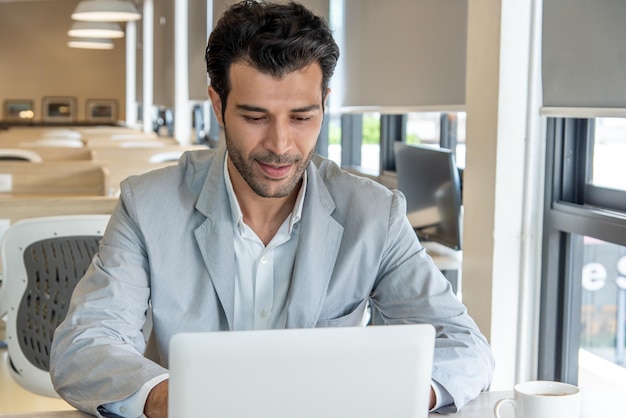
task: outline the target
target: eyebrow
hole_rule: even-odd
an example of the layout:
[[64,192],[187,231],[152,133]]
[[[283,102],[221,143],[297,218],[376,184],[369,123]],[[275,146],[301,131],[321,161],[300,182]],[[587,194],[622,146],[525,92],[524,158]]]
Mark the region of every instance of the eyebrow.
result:
[[[250,105],[243,104],[239,104],[235,107],[240,110],[255,112],[266,113],[268,112],[267,109],[261,107]],[[303,113],[311,111],[321,109],[321,105],[313,104],[307,106],[291,109],[291,112],[299,113]]]

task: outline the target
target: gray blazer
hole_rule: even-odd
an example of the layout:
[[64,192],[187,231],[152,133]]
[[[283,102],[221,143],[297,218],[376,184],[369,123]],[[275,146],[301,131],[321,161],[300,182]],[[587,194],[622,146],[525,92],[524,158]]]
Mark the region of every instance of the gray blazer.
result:
[[[79,409],[96,415],[98,405],[125,399],[151,378],[167,372],[168,340],[177,332],[231,330],[234,308],[234,269],[233,224],[223,176],[225,148],[185,153],[177,165],[126,179],[121,186],[121,195],[91,266],[75,289],[68,315],[56,331],[51,354],[51,374],[55,388],[64,399]],[[287,327],[358,326],[369,304],[374,324],[431,323],[437,332],[433,378],[453,396],[457,409],[488,387],[492,378],[493,359],[488,343],[420,244],[406,217],[404,196],[370,180],[349,174],[330,161],[316,156],[307,169],[308,187],[300,222],[301,232],[288,296]],[[143,356],[146,346],[142,330],[149,307],[152,311],[152,334],[158,353],[154,362]]]

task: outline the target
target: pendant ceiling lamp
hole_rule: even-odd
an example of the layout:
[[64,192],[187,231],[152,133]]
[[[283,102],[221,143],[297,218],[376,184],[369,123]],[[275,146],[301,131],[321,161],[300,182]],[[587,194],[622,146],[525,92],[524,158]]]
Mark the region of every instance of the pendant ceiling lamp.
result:
[[140,20],[141,16],[136,7],[130,2],[122,0],[82,0],[77,6],[71,16],[73,20],[86,21],[111,22],[123,22]]
[[124,37],[124,32],[119,24],[114,22],[93,22],[75,21],[68,32],[68,36],[82,38],[120,38]]
[[84,38],[75,38],[70,40],[67,44],[70,47],[75,48],[90,49],[109,50],[114,48],[114,45],[111,39]]

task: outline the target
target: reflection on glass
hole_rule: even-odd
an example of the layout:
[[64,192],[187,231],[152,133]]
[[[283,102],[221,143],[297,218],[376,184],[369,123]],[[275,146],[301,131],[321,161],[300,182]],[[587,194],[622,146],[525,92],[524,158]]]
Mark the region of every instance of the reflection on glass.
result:
[[581,348],[586,350],[619,366],[625,367],[626,335],[626,247],[602,241],[588,237],[583,237],[583,265],[581,277],[582,282],[581,341]]
[[626,118],[597,118],[595,121],[595,136],[593,154],[593,158],[592,183],[597,186],[626,191]]
[[48,104],[48,112],[49,116],[58,117],[66,117],[70,116],[70,107],[67,103],[63,102],[53,102]]

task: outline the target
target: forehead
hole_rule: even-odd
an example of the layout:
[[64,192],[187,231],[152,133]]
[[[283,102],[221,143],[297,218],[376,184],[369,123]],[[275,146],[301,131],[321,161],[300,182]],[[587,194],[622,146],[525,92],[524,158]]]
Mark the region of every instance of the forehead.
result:
[[245,63],[238,62],[232,64],[229,73],[230,88],[229,101],[234,100],[239,103],[256,104],[261,102],[284,101],[295,101],[308,104],[321,103],[322,97],[322,71],[318,63],[314,63],[308,66],[290,72],[278,77],[265,73]]

